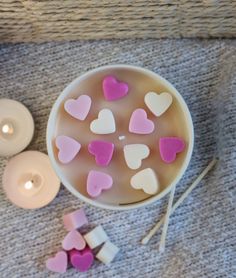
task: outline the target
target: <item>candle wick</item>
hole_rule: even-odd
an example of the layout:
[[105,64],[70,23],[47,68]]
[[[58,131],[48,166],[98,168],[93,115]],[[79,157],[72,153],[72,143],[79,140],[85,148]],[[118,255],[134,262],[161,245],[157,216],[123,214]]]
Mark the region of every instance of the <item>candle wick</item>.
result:
[[7,124],[2,127],[2,132],[4,133],[8,133],[10,129],[8,125]]
[[33,181],[27,181],[24,185],[25,189],[29,190],[32,189],[33,185]]
[[13,127],[9,124],[4,124],[2,127],[2,132],[5,134],[12,134],[13,132]]

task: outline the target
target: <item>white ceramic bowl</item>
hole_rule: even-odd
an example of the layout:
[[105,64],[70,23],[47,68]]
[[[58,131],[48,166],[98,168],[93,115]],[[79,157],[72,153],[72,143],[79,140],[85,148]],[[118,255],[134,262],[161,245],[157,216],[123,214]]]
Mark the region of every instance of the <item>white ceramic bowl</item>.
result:
[[[177,184],[183,175],[190,161],[192,153],[194,141],[194,133],[192,119],[188,108],[184,100],[178,91],[166,80],[157,74],[144,68],[127,65],[111,65],[109,66],[99,67],[84,74],[77,78],[69,84],[59,96],[52,108],[48,121],[47,134],[47,145],[49,157],[56,172],[61,181],[71,193],[80,199],[92,205],[107,209],[119,210],[123,210],[141,207],[152,203],[164,197],[171,189],[171,188]],[[62,165],[59,163],[55,154],[55,146],[54,141],[57,134],[59,113],[62,113],[64,101],[68,99],[76,96],[75,92],[80,88],[81,84],[88,84],[95,81],[97,87],[98,83],[95,76],[99,76],[99,80],[106,75],[110,74],[114,75],[122,73],[124,72],[124,78],[129,76],[129,74],[135,78],[135,74],[138,76],[143,77],[143,80],[152,80],[157,86],[159,88],[172,94],[174,101],[176,101],[181,112],[184,120],[183,130],[184,127],[187,138],[187,147],[180,166],[176,174],[169,184],[168,183],[162,191],[156,195],[148,197],[144,200],[129,204],[122,205],[89,198],[89,197],[79,191],[73,183],[64,172]]]

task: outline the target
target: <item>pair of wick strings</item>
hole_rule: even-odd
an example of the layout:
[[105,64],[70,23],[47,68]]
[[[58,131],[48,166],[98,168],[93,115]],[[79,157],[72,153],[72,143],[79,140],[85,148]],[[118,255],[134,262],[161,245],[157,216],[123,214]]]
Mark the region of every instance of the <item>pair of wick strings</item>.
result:
[[172,207],[174,196],[175,190],[175,186],[171,191],[168,203],[167,210],[166,214],[163,216],[141,241],[142,244],[147,244],[149,241],[159,229],[162,225],[164,223],[163,231],[162,232],[160,244],[159,249],[159,251],[163,252],[165,248],[165,242],[168,228],[169,220],[169,219],[171,215],[182,203],[186,198],[192,191],[201,181],[214,166],[217,162],[217,159],[213,159],[209,164],[196,179],[191,185],[181,196],[173,206]]

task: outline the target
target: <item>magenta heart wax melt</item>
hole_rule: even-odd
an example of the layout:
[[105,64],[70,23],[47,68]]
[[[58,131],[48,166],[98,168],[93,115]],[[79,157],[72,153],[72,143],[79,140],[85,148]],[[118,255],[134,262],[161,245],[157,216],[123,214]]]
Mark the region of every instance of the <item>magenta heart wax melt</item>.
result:
[[103,83],[103,91],[105,99],[109,101],[113,101],[122,98],[128,94],[128,90],[129,90],[128,84],[123,82],[119,82],[114,76],[108,76],[104,78]]
[[90,248],[88,247],[86,247],[83,251],[71,250],[69,253],[70,262],[74,268],[82,272],[89,270],[92,265],[94,260],[94,256]]
[[113,153],[114,149],[114,144],[110,142],[95,140],[97,141],[93,141],[89,144],[88,149],[91,154],[95,156],[96,164],[100,166],[108,166],[112,158]]
[[167,163],[171,163],[175,161],[176,157],[176,154],[181,152],[184,150],[185,146],[184,140],[180,138],[174,137],[163,137],[165,138],[160,138],[159,143],[159,148],[161,157],[163,161]]

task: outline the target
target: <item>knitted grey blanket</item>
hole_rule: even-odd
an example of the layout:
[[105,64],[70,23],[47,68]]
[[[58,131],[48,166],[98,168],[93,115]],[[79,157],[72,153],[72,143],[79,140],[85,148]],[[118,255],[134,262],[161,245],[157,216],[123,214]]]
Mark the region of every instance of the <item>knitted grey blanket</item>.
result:
[[[195,146],[190,166],[177,187],[175,199],[179,197],[214,156],[220,157],[216,166],[171,217],[168,233],[166,251],[163,255],[158,253],[160,233],[156,234],[147,246],[142,246],[139,241],[165,211],[167,203],[167,197],[147,207],[127,212],[117,212],[100,209],[86,205],[72,195],[62,186],[59,195],[51,204],[44,208],[32,211],[25,210],[15,207],[7,200],[1,186],[0,191],[0,278],[27,277],[59,277],[59,275],[51,273],[45,269],[45,261],[60,249],[61,242],[66,233],[62,221],[62,214],[84,206],[90,222],[89,229],[101,223],[113,242],[122,250],[110,267],[96,262],[88,273],[80,273],[72,269],[60,277],[128,277],[168,278],[173,277],[236,277],[236,228],[235,191],[236,169],[236,48],[235,41],[205,40],[134,40],[114,41],[101,41],[34,44],[0,45],[0,97],[12,98],[22,102],[30,109],[35,120],[36,130],[34,138],[28,149],[46,152],[45,135],[48,116],[53,103],[66,85],[82,73],[98,66],[117,63],[124,63],[145,67],[158,73],[173,83],[186,100],[192,114],[195,130]],[[8,159],[0,158],[0,177]]]

